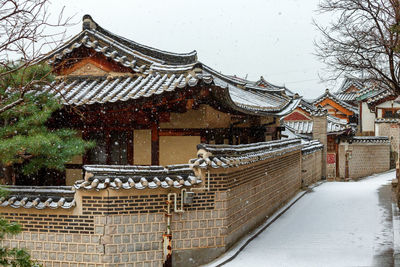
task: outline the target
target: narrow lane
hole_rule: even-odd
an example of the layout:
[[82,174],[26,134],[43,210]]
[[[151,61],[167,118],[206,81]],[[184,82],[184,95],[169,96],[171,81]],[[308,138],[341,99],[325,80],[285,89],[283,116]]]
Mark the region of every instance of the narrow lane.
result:
[[223,266],[319,266],[373,266],[386,267],[393,266],[393,244],[392,205],[390,183],[395,175],[394,171],[373,176],[357,182],[327,182],[316,188],[297,202],[294,206],[248,245],[235,259]]

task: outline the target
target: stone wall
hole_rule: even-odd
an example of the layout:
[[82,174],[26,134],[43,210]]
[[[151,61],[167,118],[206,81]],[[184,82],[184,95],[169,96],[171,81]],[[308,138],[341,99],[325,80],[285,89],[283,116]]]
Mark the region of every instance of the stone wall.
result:
[[322,159],[322,150],[318,150],[311,153],[303,155],[302,156],[302,175],[301,175],[303,183],[304,186],[308,186],[320,180],[321,180],[322,170],[321,166],[322,167],[321,163]]
[[[342,142],[339,146],[339,172],[340,178],[359,178],[371,175],[375,173],[383,172],[390,169],[390,143],[377,143],[371,142],[361,143],[357,142],[353,143]],[[348,177],[346,177],[346,160],[347,158],[348,173]]]
[[[69,209],[27,209],[1,208],[2,215],[13,221],[17,221],[23,225],[24,231],[16,237],[8,237],[2,244],[13,247],[25,247],[30,250],[32,256],[45,266],[163,266],[163,236],[166,232],[167,226],[166,222],[167,194],[171,192],[181,193],[178,189],[148,189],[142,190],[132,189],[126,190],[122,189],[116,190],[107,188],[99,191],[78,190],[75,195],[76,207]],[[301,151],[297,150],[285,154],[242,166],[225,168],[210,169],[210,190],[195,191],[193,204],[184,205],[185,213],[173,213],[171,225],[172,237],[172,266],[197,266],[212,260],[231,247],[235,242],[257,226],[292,197],[301,188]],[[307,165],[312,157],[317,162],[320,152],[307,157]],[[312,170],[311,181],[317,173]],[[205,181],[201,186],[207,186]]]

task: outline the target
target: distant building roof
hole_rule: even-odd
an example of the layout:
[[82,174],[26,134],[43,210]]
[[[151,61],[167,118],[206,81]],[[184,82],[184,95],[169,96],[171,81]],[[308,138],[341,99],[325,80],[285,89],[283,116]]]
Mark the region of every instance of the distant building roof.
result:
[[345,77],[345,78],[342,84],[338,90],[337,93],[341,93],[346,91],[347,90],[351,87],[354,86],[356,89],[361,90],[364,88],[366,81],[367,80],[359,78],[351,77]]
[[[285,128],[286,127],[287,127],[295,133],[300,134],[312,134],[313,132],[313,122],[312,120],[308,120],[306,121],[284,121]],[[350,128],[350,126],[347,122],[346,120],[342,120],[328,114],[327,119],[327,133],[330,134],[338,134],[342,133],[348,129]]]
[[341,100],[333,94],[327,89],[324,94],[323,94],[318,97],[313,101],[313,105],[317,105],[317,104],[325,99],[330,99],[335,102],[337,103],[346,109],[356,114],[358,114],[358,109],[352,105],[351,105],[346,102]]

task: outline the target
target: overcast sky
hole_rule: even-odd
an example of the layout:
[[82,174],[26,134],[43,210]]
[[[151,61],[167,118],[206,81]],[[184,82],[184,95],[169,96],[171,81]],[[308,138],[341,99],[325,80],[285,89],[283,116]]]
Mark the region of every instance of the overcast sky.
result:
[[323,74],[323,64],[319,62],[313,54],[314,50],[313,42],[319,35],[312,23],[312,18],[327,21],[327,17],[318,17],[315,11],[319,0],[249,0],[245,1],[221,0],[203,0],[199,1],[185,0],[132,0],[128,1],[114,0],[79,0],[57,1],[53,0],[50,10],[53,14],[57,13],[64,4],[66,15],[76,14],[74,19],[78,24],[69,28],[68,33],[72,35],[77,34],[81,29],[81,19],[84,14],[90,14],[95,21],[104,28],[137,42],[160,49],[173,52],[189,52],[196,49],[200,61],[223,73],[255,80],[262,76],[268,81],[277,85],[283,85],[307,98],[314,98],[323,93],[326,88],[335,88],[339,85],[320,83],[319,74]]

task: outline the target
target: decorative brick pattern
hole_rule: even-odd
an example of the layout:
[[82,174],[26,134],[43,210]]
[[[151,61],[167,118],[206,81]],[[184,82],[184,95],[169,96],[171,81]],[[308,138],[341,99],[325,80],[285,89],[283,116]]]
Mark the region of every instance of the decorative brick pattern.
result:
[[[116,215],[131,214],[154,213],[162,213],[166,211],[167,194],[153,194],[151,195],[141,195],[119,196],[100,197],[94,196],[83,196],[82,199],[83,215]],[[207,210],[213,209],[214,203],[215,189],[213,188],[208,192],[201,192],[197,193],[193,203],[184,207],[188,210]],[[180,194],[178,200],[180,203]]]
[[119,196],[100,197],[96,196],[83,196],[82,199],[83,214],[88,215],[115,215],[130,214],[149,213],[153,213],[164,212],[166,208],[167,194],[159,194],[155,195],[151,195],[141,195]]
[[37,232],[54,232],[59,233],[82,234],[94,234],[94,221],[93,216],[64,215],[46,214],[38,214],[16,213],[1,213],[0,216],[10,221],[16,222],[23,226],[24,231]]

